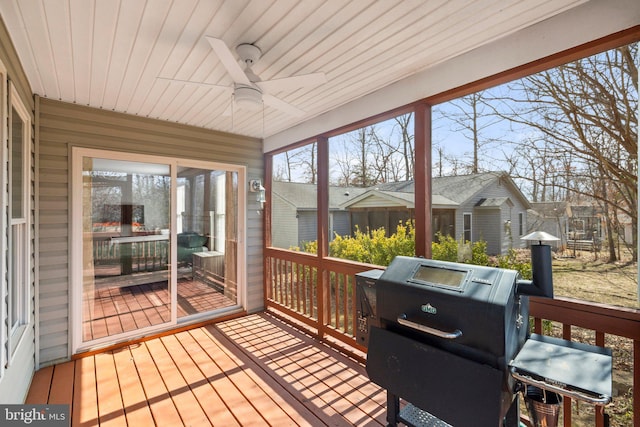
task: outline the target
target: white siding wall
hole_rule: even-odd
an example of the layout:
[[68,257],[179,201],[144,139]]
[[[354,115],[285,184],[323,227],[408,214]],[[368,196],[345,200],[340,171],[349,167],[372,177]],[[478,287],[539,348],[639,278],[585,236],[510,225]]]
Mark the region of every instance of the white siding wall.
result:
[[[518,213],[524,213],[526,233],[526,208],[516,193],[511,191],[511,187],[497,181],[487,186],[478,194],[459,207],[456,213],[456,238],[461,239],[463,231],[463,212],[473,212],[473,241],[485,240],[487,244],[487,251],[491,254],[503,254],[511,248],[525,248],[527,244],[520,239],[518,223]],[[508,197],[513,206],[506,203],[498,208],[476,208],[475,206],[481,199],[496,198]],[[507,220],[511,220],[512,240],[506,235],[504,225]]]
[[336,211],[332,213],[332,227],[331,234],[329,237],[329,241],[332,241],[335,237],[336,233],[341,236],[351,235],[350,213],[347,211]]
[[487,253],[493,255],[502,253],[502,248],[501,241],[503,234],[503,232],[500,221],[501,220],[500,213],[498,209],[475,210],[473,217],[474,225],[473,223],[474,241],[483,240],[487,242]]
[[304,242],[309,242],[317,240],[317,213],[316,209],[311,211],[298,211],[298,241],[295,246],[301,245]]
[[[106,149],[131,153],[131,159],[135,160],[137,153],[247,165],[247,179],[263,178],[263,164],[262,145],[260,140],[95,109],[51,100],[38,98],[40,127],[39,146],[39,231],[39,267],[40,279],[39,288],[41,328],[40,333],[40,362],[44,365],[67,359],[70,355],[69,337],[70,283],[69,261],[70,175],[70,153],[73,146]],[[262,216],[256,199],[248,196],[247,211],[247,308],[250,312],[261,310],[263,306]]]
[[272,218],[273,230],[271,238],[271,242],[272,246],[283,249],[287,249],[298,245],[298,231],[296,213],[296,208],[275,193],[272,193],[272,206],[271,210]]

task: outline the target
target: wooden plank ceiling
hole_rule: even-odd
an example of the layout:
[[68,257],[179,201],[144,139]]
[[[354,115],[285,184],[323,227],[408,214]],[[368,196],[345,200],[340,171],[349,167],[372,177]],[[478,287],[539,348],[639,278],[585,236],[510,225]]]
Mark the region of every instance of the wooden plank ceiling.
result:
[[[447,60],[581,4],[586,0],[352,0],[109,0],[2,0],[0,12],[18,52],[34,93],[44,97],[110,110],[257,137],[267,137]],[[222,39],[235,55],[235,45],[252,42],[262,50],[263,56],[252,68],[263,81],[314,72],[324,72],[328,82],[312,87],[285,89],[270,94],[304,111],[304,115],[296,116],[266,106],[262,112],[234,108],[230,115],[231,91],[188,84],[173,83],[158,77],[211,83],[231,88],[233,80],[204,36]]]

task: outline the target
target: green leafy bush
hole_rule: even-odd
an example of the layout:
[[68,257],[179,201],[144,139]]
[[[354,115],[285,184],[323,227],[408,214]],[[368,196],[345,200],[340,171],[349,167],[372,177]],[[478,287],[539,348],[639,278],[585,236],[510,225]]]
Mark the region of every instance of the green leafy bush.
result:
[[[387,237],[384,227],[364,232],[357,228],[353,236],[344,236],[336,235],[329,245],[329,255],[333,257],[382,266],[388,266],[396,256],[415,256],[415,230],[413,222],[409,221],[403,224],[399,223],[394,234]],[[453,262],[464,262],[476,265],[491,266],[518,271],[523,279],[531,280],[532,276],[531,265],[528,252],[511,250],[507,254],[489,258],[487,254],[487,241],[466,242],[458,241],[451,236],[447,236],[437,233],[436,238],[432,245],[432,259]],[[302,242],[300,246],[291,249],[317,254],[317,241]]]
[[487,254],[487,242],[483,240],[478,240],[480,241],[473,242],[471,246],[472,248],[472,257],[469,263],[476,265],[482,265],[486,266],[490,264],[489,263],[490,258]]
[[468,241],[464,242],[455,240],[452,236],[445,236],[437,232],[435,241],[432,244],[432,258],[437,260],[468,263],[478,265],[490,265],[490,259],[487,253],[487,245],[486,241],[481,240],[472,243]]
[[330,242],[329,249],[330,256],[350,260],[384,266],[388,266],[395,256],[415,256],[415,230],[412,222],[409,221],[404,224],[398,224],[396,231],[397,232],[387,238],[385,228],[380,228],[370,231],[363,232],[357,228],[353,236],[344,236],[336,235],[333,241]]
[[438,232],[435,240],[432,244],[432,258],[435,260],[447,261],[454,262],[458,262],[458,242],[451,236],[446,236]]
[[317,240],[313,240],[315,241],[302,242],[300,247],[290,248],[293,250],[307,252],[305,253],[317,254]]
[[528,255],[519,257],[517,252],[513,249],[511,249],[504,255],[498,255],[496,258],[496,267],[515,270],[519,272],[522,279],[528,280],[532,280],[532,269],[530,260]]

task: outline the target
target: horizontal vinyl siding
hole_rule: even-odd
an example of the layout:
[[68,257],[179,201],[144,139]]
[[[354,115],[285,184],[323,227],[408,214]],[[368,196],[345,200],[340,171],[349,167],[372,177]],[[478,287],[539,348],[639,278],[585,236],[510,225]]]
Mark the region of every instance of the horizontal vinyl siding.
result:
[[297,247],[303,244],[303,243],[315,241],[317,240],[317,211],[300,211],[298,214],[297,224],[298,228],[298,241],[296,244]]
[[472,227],[474,236],[474,241],[483,240],[487,243],[487,253],[491,255],[497,255],[502,253],[502,237],[503,235],[501,225],[500,210],[497,209],[485,210],[476,210],[472,216],[473,223]]
[[348,236],[351,234],[350,213],[347,211],[336,211],[332,213],[333,222],[332,225],[333,225],[329,239],[331,241],[334,239],[336,234],[343,236]]
[[395,207],[404,206],[395,201],[389,200],[389,199],[376,196],[371,196],[349,206],[350,209],[363,208],[374,208]]
[[[69,335],[69,322],[71,287],[69,266],[70,176],[71,146],[130,152],[134,161],[136,154],[161,156],[208,161],[247,166],[247,179],[263,178],[262,144],[261,140],[96,109],[39,98],[39,190],[40,218],[39,229],[40,319],[42,323],[40,333],[40,363],[44,365],[68,358],[70,354]],[[262,218],[256,199],[249,196],[247,200],[247,229],[243,233],[247,242],[247,310],[256,311],[263,309]]]
[[288,249],[298,245],[298,227],[296,226],[298,219],[296,218],[297,212],[296,208],[277,194],[272,194],[272,202],[271,213],[272,227],[271,246],[279,248]]
[[[526,209],[520,197],[507,185],[495,179],[474,196],[465,202],[456,213],[456,235],[458,239],[462,236],[463,227],[463,212],[472,213],[473,224],[472,229],[474,241],[483,240],[487,241],[487,251],[491,254],[503,254],[512,248],[521,248],[526,247],[526,242],[522,241],[518,233],[518,214],[524,211],[526,217]],[[509,203],[505,203],[499,207],[489,208],[475,208],[476,204],[482,199],[496,198],[507,197],[514,205],[510,207]],[[508,237],[504,227],[507,220],[511,221],[513,235]]]

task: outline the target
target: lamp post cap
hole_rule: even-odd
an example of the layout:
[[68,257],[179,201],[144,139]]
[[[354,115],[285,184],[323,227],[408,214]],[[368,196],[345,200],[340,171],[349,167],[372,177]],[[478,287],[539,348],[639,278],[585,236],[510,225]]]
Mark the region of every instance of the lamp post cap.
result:
[[522,237],[521,236],[521,240],[530,241],[556,241],[560,240],[559,238],[552,235],[546,232],[542,231],[535,231],[533,232]]

